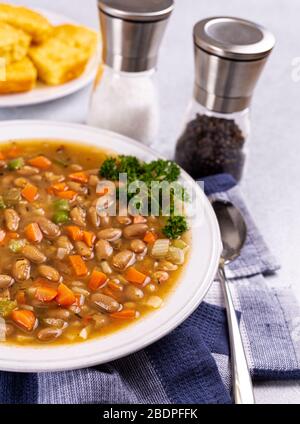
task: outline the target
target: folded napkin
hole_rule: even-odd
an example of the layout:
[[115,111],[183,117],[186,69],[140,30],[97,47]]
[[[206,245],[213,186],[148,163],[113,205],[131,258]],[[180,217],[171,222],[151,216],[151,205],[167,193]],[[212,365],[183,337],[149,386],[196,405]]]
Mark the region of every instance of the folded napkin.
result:
[[[75,371],[33,374],[21,374],[0,372],[0,403],[131,403],[232,403],[227,322],[219,282],[214,282],[204,301],[188,319],[170,334],[144,350],[107,364]],[[235,181],[228,174],[205,178],[205,191],[213,199],[229,200],[241,210],[246,220],[248,228],[248,237],[240,258],[230,265],[227,274],[231,281],[231,288],[235,306],[240,316],[240,326],[253,379],[300,379],[300,319],[299,308],[286,290],[273,290],[268,287],[266,276],[275,272],[278,267],[253,222],[247,210]]]

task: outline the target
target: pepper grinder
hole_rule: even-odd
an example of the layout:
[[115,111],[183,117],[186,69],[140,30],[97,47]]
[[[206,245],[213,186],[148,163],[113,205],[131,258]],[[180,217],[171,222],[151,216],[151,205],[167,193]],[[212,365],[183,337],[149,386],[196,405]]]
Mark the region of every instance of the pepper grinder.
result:
[[246,149],[250,128],[249,108],[255,87],[275,42],[274,36],[265,28],[255,23],[245,20],[232,17],[213,17],[198,22],[194,27],[195,79],[194,92],[186,113],[183,131],[176,144],[175,161],[196,179],[209,175],[226,172],[233,175],[237,181],[241,178],[246,155]]
[[93,92],[87,123],[105,129],[111,130],[135,139],[148,145],[155,141],[159,128],[159,116],[158,93],[155,76],[159,49],[169,18],[174,6],[173,0],[101,0],[98,1],[103,45],[103,52],[102,56],[104,65],[103,72]]

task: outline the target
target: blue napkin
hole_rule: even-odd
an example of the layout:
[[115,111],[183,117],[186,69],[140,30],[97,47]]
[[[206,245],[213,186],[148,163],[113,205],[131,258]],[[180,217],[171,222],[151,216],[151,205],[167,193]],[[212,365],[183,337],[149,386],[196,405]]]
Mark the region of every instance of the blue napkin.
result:
[[[180,326],[167,336],[144,350],[107,364],[75,371],[33,374],[21,374],[0,372],[0,403],[131,403],[231,403],[231,379],[227,324],[222,295],[218,282],[214,282],[204,301],[192,315]],[[278,267],[253,222],[242,199],[239,189],[232,178],[226,174],[206,178],[204,182],[205,191],[213,199],[229,200],[241,210],[247,222],[248,230],[247,241],[240,258],[233,263],[226,272],[232,282],[231,287],[235,305],[240,315],[240,326],[253,379],[300,379],[300,325],[299,308],[287,290],[276,290],[269,288],[266,276],[275,272]]]

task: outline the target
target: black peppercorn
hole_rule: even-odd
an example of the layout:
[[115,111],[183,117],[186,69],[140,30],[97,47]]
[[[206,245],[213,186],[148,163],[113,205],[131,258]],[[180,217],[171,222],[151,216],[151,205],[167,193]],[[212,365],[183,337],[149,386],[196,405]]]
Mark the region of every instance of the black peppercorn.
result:
[[175,157],[176,162],[194,178],[197,179],[207,176],[225,172],[229,173],[234,176],[236,180],[240,180],[245,159],[243,151],[243,147],[245,139],[240,129],[234,120],[208,116],[206,115],[197,114],[195,118],[188,123],[182,135],[177,142]]

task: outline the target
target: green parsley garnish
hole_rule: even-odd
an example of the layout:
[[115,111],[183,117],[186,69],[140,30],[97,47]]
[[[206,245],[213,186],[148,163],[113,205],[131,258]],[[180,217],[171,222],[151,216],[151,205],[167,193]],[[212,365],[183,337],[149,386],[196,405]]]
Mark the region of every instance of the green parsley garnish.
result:
[[[122,156],[110,157],[104,161],[99,171],[99,175],[107,180],[118,181],[121,173],[126,173],[128,185],[135,182],[138,193],[132,193],[128,192],[128,187],[119,188],[117,192],[119,199],[124,189],[128,202],[133,196],[137,200],[135,207],[144,215],[148,214],[151,203],[157,206],[157,212],[161,214],[170,213],[166,225],[163,231],[167,237],[173,239],[177,238],[188,229],[186,218],[176,214],[176,204],[180,201],[186,201],[187,197],[184,189],[178,181],[180,174],[180,169],[174,161],[160,159],[146,163],[139,161],[135,156]],[[163,202],[164,190],[162,185],[154,199],[151,187],[153,188],[153,183],[164,183],[172,183],[172,189],[170,195],[170,211],[163,210]],[[138,182],[145,183],[142,185]]]
[[165,226],[162,231],[163,231],[167,238],[171,239],[175,239],[179,237],[185,232],[188,230],[188,227],[186,219],[184,216],[171,216],[167,218],[167,221]]
[[160,160],[153,161],[149,163],[144,165],[145,171],[143,178],[145,180],[153,181],[153,180],[157,181],[161,181],[174,182],[179,178],[180,174],[180,170],[178,166],[172,161],[159,159]]
[[116,158],[109,158],[105,160],[101,167],[99,172],[101,176],[107,179],[107,180],[111,180],[115,181],[119,179],[119,174],[123,173],[127,173],[128,184],[140,178],[143,172],[143,168],[142,164],[138,160],[138,159],[132,156],[119,156]]

